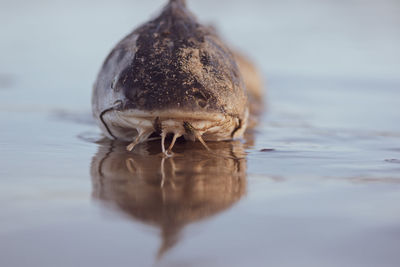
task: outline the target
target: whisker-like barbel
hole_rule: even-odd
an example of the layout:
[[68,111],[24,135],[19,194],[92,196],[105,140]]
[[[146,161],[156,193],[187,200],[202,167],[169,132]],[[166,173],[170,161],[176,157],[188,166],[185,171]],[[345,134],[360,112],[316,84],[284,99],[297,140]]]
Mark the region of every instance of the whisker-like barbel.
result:
[[177,139],[178,138],[182,135],[179,133],[174,133],[174,135],[171,142],[170,146],[168,147],[168,151],[171,151],[173,147],[174,146]]

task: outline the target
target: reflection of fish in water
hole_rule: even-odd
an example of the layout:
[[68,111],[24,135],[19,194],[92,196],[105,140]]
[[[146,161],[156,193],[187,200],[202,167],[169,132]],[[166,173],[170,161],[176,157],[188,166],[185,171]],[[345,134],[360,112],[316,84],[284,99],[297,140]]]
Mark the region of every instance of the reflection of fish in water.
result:
[[178,143],[176,147],[177,154],[172,158],[161,157],[157,142],[149,142],[141,145],[132,153],[128,153],[125,147],[112,142],[108,145],[102,145],[93,159],[91,166],[91,173],[93,184],[93,197],[113,206],[137,220],[160,227],[163,242],[159,252],[159,257],[177,242],[182,228],[189,223],[207,218],[229,208],[243,196],[246,190],[246,165],[243,144],[238,141],[234,142],[228,142],[210,143],[211,148],[218,152],[218,156],[205,150],[197,143]]

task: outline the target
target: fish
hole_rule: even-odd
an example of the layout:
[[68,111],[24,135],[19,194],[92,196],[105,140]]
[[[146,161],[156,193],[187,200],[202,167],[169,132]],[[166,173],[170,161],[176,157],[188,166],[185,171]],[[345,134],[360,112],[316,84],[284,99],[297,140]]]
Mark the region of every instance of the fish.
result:
[[[171,155],[173,146],[178,138],[182,137],[186,140],[199,141],[208,149],[206,142],[231,140],[242,137],[249,124],[249,115],[252,110],[248,99],[259,100],[261,93],[260,76],[253,64],[243,56],[230,49],[219,36],[214,27],[201,24],[196,17],[188,8],[185,0],[170,0],[157,17],[141,25],[119,42],[112,50],[103,63],[94,85],[92,95],[92,113],[102,132],[109,138],[130,142],[126,149],[131,152],[138,144],[161,138],[161,149],[164,155]],[[172,139],[167,149],[165,143],[167,138]]]

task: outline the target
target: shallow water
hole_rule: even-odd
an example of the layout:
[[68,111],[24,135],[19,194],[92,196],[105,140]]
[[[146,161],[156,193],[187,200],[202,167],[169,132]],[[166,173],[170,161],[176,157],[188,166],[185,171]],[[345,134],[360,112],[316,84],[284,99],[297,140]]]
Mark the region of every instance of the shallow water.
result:
[[197,143],[177,143],[175,158],[162,159],[157,141],[142,145],[132,153],[125,152],[123,145],[102,139],[90,116],[90,89],[101,62],[112,45],[134,26],[148,18],[164,2],[141,3],[123,0],[111,3],[44,1],[1,1],[0,18],[1,31],[0,54],[0,266],[325,266],[400,266],[400,142],[400,31],[400,4],[396,1],[290,1],[218,1],[188,1],[202,19],[217,24],[226,38],[254,58],[266,76],[266,109],[257,128],[242,140],[209,144],[213,152],[208,152]]

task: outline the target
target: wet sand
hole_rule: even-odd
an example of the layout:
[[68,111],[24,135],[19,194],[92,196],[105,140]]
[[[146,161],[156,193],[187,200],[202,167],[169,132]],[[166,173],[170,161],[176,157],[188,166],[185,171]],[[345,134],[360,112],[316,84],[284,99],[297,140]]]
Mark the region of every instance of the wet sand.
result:
[[252,1],[252,5],[230,0],[229,12],[220,13],[228,1],[218,1],[216,9],[210,9],[211,1],[187,1],[202,20],[214,22],[229,41],[248,53],[259,65],[266,79],[266,107],[258,126],[243,139],[232,142],[210,143],[212,154],[197,143],[177,143],[175,158],[162,159],[158,141],[141,145],[132,153],[125,152],[123,144],[102,139],[90,116],[90,99],[91,87],[102,60],[113,45],[136,25],[155,13],[162,2],[140,4],[122,1],[105,4],[83,3],[2,1],[0,59],[0,266],[350,266],[398,266],[400,261],[400,210],[397,204],[400,200],[400,67],[399,4],[395,1],[305,1],[301,6],[298,2]]

